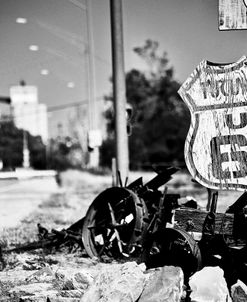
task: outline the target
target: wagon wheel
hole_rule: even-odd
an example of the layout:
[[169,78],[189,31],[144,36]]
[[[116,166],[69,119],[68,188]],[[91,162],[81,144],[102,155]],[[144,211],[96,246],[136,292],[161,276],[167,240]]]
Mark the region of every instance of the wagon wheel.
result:
[[101,192],[92,203],[87,212],[83,226],[82,236],[85,249],[90,257],[98,257],[100,258],[106,255],[116,259],[138,254],[141,246],[141,236],[145,226],[143,219],[146,211],[145,203],[133,192],[125,188],[113,187]]
[[188,233],[183,230],[175,228],[165,228],[162,232],[158,234],[154,240],[152,245],[149,249],[144,251],[144,260],[148,268],[158,267],[167,265],[178,266],[183,269],[185,279],[187,279],[195,272],[201,268],[201,255],[199,247],[197,243]]

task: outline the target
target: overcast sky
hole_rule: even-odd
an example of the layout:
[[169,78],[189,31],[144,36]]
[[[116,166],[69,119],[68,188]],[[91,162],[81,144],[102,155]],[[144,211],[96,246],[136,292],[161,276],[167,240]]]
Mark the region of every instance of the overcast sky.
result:
[[[38,86],[40,101],[50,106],[61,104],[77,102],[87,98],[87,86],[86,57],[85,53],[87,37],[85,11],[76,6],[72,1],[77,1],[83,4],[85,0],[1,0],[0,17],[0,95],[8,95],[10,85],[16,85],[22,79],[29,84]],[[218,27],[218,0],[123,0],[124,43],[125,51],[125,66],[126,72],[132,68],[143,68],[143,63],[133,51],[134,47],[143,45],[147,38],[159,41],[161,51],[167,51],[169,59],[175,70],[176,79],[182,83],[191,73],[201,60],[205,58],[214,62],[232,62],[238,60],[243,54],[247,54],[247,31],[237,31],[219,32]],[[91,0],[92,14],[92,29],[94,41],[94,53],[96,84],[96,96],[101,96],[110,92],[109,79],[111,75],[111,50],[109,0]],[[26,17],[28,22],[24,24],[17,24],[15,21],[17,17]],[[29,51],[29,45],[39,45],[39,51]],[[49,70],[49,75],[39,74],[43,68]],[[75,86],[72,88],[66,87],[69,85]]]

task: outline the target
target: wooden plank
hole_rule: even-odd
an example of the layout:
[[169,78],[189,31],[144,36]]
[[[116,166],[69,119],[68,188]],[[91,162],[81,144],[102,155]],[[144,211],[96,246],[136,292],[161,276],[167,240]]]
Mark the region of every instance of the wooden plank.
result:
[[[194,228],[190,231],[194,232],[198,232],[200,233],[202,232],[203,224],[208,213],[207,211],[196,210],[192,209],[185,209],[179,208],[181,209],[176,210],[174,215],[174,219],[175,225],[176,225],[186,231],[187,231],[187,224],[190,219],[194,223]],[[232,214],[216,213],[215,226],[215,234],[222,234],[230,236],[232,236],[234,215]]]
[[246,8],[247,1],[245,0],[219,0],[219,30],[232,30],[243,29],[247,29],[247,6]]

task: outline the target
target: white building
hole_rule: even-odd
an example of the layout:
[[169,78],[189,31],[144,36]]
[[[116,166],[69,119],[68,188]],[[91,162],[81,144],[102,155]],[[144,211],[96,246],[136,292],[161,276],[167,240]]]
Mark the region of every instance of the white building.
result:
[[35,137],[39,135],[42,137],[43,143],[47,144],[48,136],[48,129],[47,106],[44,104],[38,104],[38,90],[36,86],[31,86],[21,85],[19,86],[12,86],[10,89],[11,107],[14,120],[16,127],[26,130]]

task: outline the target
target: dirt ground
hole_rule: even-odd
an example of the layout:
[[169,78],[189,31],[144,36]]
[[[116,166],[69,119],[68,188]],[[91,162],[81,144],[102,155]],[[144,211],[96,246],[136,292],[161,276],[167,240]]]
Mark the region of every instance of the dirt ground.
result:
[[[95,275],[98,267],[97,260],[88,258],[86,254],[79,249],[71,253],[67,248],[66,251],[51,251],[48,254],[41,250],[19,254],[13,253],[9,255],[2,255],[7,265],[0,273],[0,301],[19,301],[19,297],[31,299],[21,301],[46,301],[46,297],[60,297],[60,301],[70,301],[66,299],[73,297],[79,299],[83,293],[85,287],[68,286],[69,276],[76,276],[83,271],[84,277],[89,274],[91,276]],[[41,185],[39,188],[41,199],[32,203],[32,206],[28,206],[26,215],[16,216],[15,202],[12,204],[11,211],[9,207],[8,220],[13,222],[10,225],[0,228],[0,243],[4,248],[8,248],[24,242],[31,242],[37,240],[37,223],[43,224],[48,230],[55,229],[60,230],[69,226],[84,216],[89,206],[96,196],[103,190],[111,186],[112,179],[110,175],[106,176],[95,175],[87,173],[72,170],[65,172],[61,175],[62,183],[60,188],[55,186],[48,194],[42,194]],[[167,185],[169,193],[179,193],[181,196],[181,200],[186,200],[186,196],[191,196],[197,200],[200,207],[205,208],[207,200],[207,190],[199,185],[192,182],[190,176],[183,171],[179,171]],[[242,193],[236,192],[220,192],[219,196],[218,211],[222,212]],[[144,183],[154,177],[155,173],[146,173],[136,172],[130,174],[130,182],[144,174]],[[23,203],[25,209],[25,194],[20,197],[19,203]],[[33,190],[32,186],[27,187],[23,190],[27,193]],[[2,218],[0,213],[1,224],[4,225]],[[62,274],[63,278],[59,278]]]

